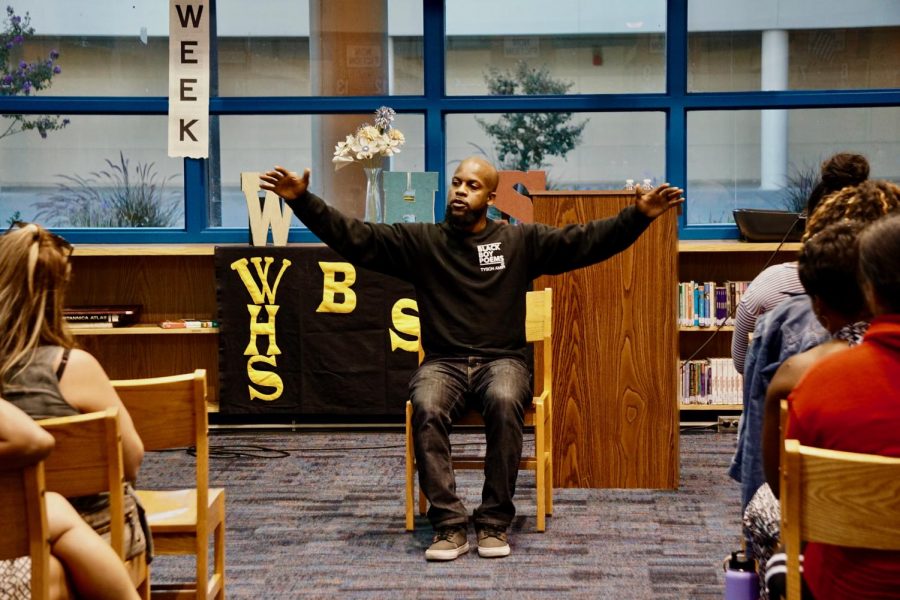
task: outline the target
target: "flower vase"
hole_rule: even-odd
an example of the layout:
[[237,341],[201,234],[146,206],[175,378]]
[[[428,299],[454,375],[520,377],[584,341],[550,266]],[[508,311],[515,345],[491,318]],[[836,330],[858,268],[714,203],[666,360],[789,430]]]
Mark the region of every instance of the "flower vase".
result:
[[383,169],[379,167],[363,168],[366,177],[365,216],[364,221],[371,222],[380,223],[384,222],[384,203],[380,180],[380,176]]

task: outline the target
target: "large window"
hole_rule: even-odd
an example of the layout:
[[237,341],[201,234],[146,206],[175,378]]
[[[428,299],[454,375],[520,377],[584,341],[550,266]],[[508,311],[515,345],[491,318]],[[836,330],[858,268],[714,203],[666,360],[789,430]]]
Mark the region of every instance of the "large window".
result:
[[[731,214],[736,207],[783,207],[794,182],[836,150],[852,150],[868,155],[876,178],[900,179],[900,2],[822,0],[813,11],[805,0],[772,0],[758,4],[735,0],[495,0],[225,0],[207,0],[212,17],[209,159],[167,158],[168,2],[9,0],[13,13],[0,12],[0,143],[0,222],[17,218],[41,220],[78,242],[246,242],[246,201],[239,185],[240,172],[265,170],[276,164],[313,171],[313,190],[358,217],[363,177],[356,167],[335,172],[330,160],[336,143],[384,104],[398,110],[397,126],[407,136],[403,151],[384,165],[389,170],[438,172],[437,216],[441,217],[447,180],[458,160],[479,153],[505,168],[546,170],[550,187],[570,189],[616,189],[628,179],[670,182],[686,188],[688,201],[680,224],[682,238],[737,237]],[[127,171],[129,185],[154,189],[146,219],[113,219],[117,179]],[[300,223],[295,223],[291,241],[315,240]],[[543,137],[558,130],[566,134],[547,149]]]
[[[52,120],[65,127],[48,133],[44,140],[32,129],[0,139],[0,219],[36,221],[53,228],[116,228],[147,227],[184,229],[184,193],[183,160],[166,158],[166,118],[161,116],[52,115]],[[16,126],[16,121],[6,118],[6,126]]]
[[[470,0],[454,0],[446,4],[446,87],[448,94],[477,95],[492,93],[498,76],[514,78],[523,68],[544,71],[551,77],[565,84],[565,88],[552,93],[593,94],[660,92],[665,90],[665,43],[666,9],[664,0],[647,0],[640,2],[598,2],[594,0],[558,0],[552,3],[533,0],[508,0],[485,2]],[[516,93],[536,93],[521,85]]]
[[739,208],[758,208],[801,212],[805,207],[805,194],[818,176],[821,163],[836,152],[853,152],[865,155],[871,164],[871,177],[900,181],[900,108],[853,108],[849,109],[816,109],[690,112],[688,118],[688,185],[691,201],[687,210],[688,224],[710,224],[733,223],[732,210]]

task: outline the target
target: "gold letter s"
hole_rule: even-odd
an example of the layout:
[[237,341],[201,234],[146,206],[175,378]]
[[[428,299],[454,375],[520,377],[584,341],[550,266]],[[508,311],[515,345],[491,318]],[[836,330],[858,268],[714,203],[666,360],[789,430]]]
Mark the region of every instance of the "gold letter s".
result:
[[[416,339],[410,340],[401,337],[392,329],[389,330],[391,345],[391,350],[394,351],[398,348],[410,352],[417,352],[419,344],[420,330],[419,318],[417,312],[417,301],[409,298],[401,298],[393,305],[391,314],[392,322],[398,332],[414,337]],[[415,314],[404,312],[404,309],[410,309],[416,312]]]
[[262,362],[276,367],[276,356],[254,356],[248,359],[247,368],[248,378],[254,383],[266,387],[274,388],[273,393],[265,394],[258,391],[252,386],[248,386],[250,400],[259,399],[266,401],[274,401],[282,395],[284,386],[282,380],[278,374],[272,371],[258,370],[253,367],[256,362]]

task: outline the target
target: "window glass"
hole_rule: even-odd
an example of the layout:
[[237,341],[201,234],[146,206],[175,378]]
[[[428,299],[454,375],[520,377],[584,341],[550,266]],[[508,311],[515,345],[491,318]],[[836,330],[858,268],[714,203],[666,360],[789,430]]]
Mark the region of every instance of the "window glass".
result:
[[[36,129],[21,131],[22,122],[9,117],[0,117],[0,131],[20,131],[0,138],[0,219],[4,224],[10,220],[36,221],[49,227],[68,228],[95,227],[184,227],[183,160],[167,158],[166,116],[55,115],[50,117],[60,129],[45,130],[46,138],[42,138]],[[43,117],[25,117],[30,120]]]
[[[665,90],[665,42],[666,0],[598,2],[594,0],[558,0],[551,5],[537,0],[510,0],[487,2],[472,0],[452,0],[446,4],[446,87],[448,95],[565,93],[574,94],[661,92]],[[504,82],[515,84],[514,92],[505,91],[511,89]],[[554,82],[563,86],[560,90],[551,86]]]
[[688,161],[687,218],[689,224],[733,223],[733,209],[750,208],[803,211],[811,180],[816,181],[821,162],[837,152],[854,152],[866,156],[871,166],[871,177],[900,182],[900,108],[806,109],[754,111],[698,111],[688,113]]
[[323,0],[264,0],[254,3],[253,13],[257,15],[278,15],[278,18],[248,18],[247,3],[240,0],[217,0],[218,49],[218,94],[222,96],[306,96],[417,95],[423,93],[423,71],[422,48],[423,15],[421,2],[414,0],[345,0],[338,2]]
[[900,3],[866,0],[851,3],[825,0],[816,3],[814,11],[806,0],[783,0],[759,3],[741,2],[737,0],[692,0],[689,4],[689,49],[688,90],[693,91],[733,91],[884,88],[900,86]]
[[[277,164],[300,174],[306,167],[311,169],[310,190],[349,215],[362,218],[364,214],[365,180],[361,166],[357,163],[346,165],[337,172],[331,162],[336,144],[364,124],[373,122],[373,114],[354,115],[220,116],[221,164],[219,169],[211,169],[210,188],[222,190],[211,194],[212,199],[221,198],[221,202],[212,202],[210,206],[210,225],[227,227],[246,227],[248,220],[246,200],[240,186],[240,172],[265,172]],[[424,118],[415,114],[398,114],[392,125],[406,137],[399,153],[383,162],[385,170],[416,172],[424,171]],[[295,216],[293,226],[301,226]]]
[[15,0],[12,15],[5,9],[1,15],[0,31],[9,31],[13,20],[19,19],[18,24],[33,29],[33,33],[24,33],[20,42],[14,42],[9,50],[10,64],[42,62],[54,55],[52,68],[57,71],[49,82],[50,86],[33,93],[41,95],[126,96],[167,96],[168,69],[168,2],[123,3],[119,0],[94,0],[90,2],[73,2],[69,0]]
[[[663,112],[636,112],[632,113],[562,113],[567,119],[541,131],[551,113],[469,114],[447,115],[447,156],[446,175],[449,179],[460,160],[472,155],[481,155],[490,160],[501,170],[545,170],[549,189],[570,190],[607,190],[624,188],[627,178],[640,182],[647,178],[653,183],[661,183],[665,175],[665,120]],[[573,148],[563,155],[551,154],[563,145],[563,139]],[[512,152],[503,150],[512,147],[519,149]],[[580,135],[573,135],[580,127]]]

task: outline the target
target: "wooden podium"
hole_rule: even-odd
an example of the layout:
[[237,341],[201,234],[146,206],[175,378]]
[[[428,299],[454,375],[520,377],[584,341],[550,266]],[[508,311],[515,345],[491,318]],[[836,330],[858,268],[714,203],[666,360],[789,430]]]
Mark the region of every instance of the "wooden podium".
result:
[[[553,451],[555,487],[677,489],[679,478],[679,414],[677,396],[678,349],[676,320],[677,282],[677,232],[675,211],[669,211],[655,221],[629,249],[599,264],[555,276],[544,276],[535,281],[535,289],[554,288],[554,330]],[[594,191],[562,192],[542,191],[532,193],[535,221],[560,226],[613,216],[635,200],[631,193]]]

